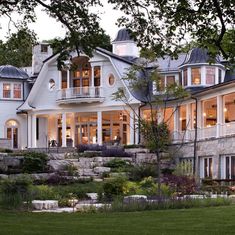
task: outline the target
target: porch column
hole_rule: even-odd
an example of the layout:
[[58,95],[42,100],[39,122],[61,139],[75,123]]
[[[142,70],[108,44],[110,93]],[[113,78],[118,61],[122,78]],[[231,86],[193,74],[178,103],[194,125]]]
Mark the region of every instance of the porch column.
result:
[[94,66],[91,66],[91,87],[94,87]]
[[134,144],[134,142],[135,136],[134,138],[135,132],[135,114],[133,110],[131,110],[130,113],[130,143],[128,144]]
[[27,136],[28,134],[27,141],[27,147],[30,148],[32,147],[31,142],[32,144],[32,134],[31,136],[32,132],[32,119],[31,115],[28,114],[27,125]]
[[67,89],[70,88],[70,71],[68,67],[67,72]]
[[190,138],[190,131],[192,126],[191,113],[191,104],[187,104],[186,107],[186,140],[189,140]]
[[76,114],[72,113],[71,118],[71,137],[73,141],[72,143],[72,147],[75,147],[75,115]]
[[91,82],[90,89],[89,87],[91,97],[94,97],[95,95],[94,79],[94,66],[92,66],[91,69]]
[[62,147],[67,147],[66,138],[66,113],[63,113],[62,116]]
[[223,105],[223,97],[224,96],[220,95],[218,96],[217,97],[217,121],[216,136],[217,138],[221,136],[222,135],[222,131],[223,117],[224,110]]
[[102,81],[103,83],[103,77],[102,79],[103,75],[102,77],[103,73],[103,66],[100,66],[100,90],[99,95],[100,97],[104,97],[103,92],[103,86]]
[[59,90],[62,89],[62,85],[61,87],[62,83],[62,71],[60,70],[58,70],[58,76],[59,80],[58,78],[59,82],[58,88]]
[[36,140],[37,142],[36,137],[36,116],[34,113],[32,116],[32,138],[31,136],[32,140],[32,144],[31,147],[34,148],[36,148],[37,147]]
[[103,112],[99,111],[97,113],[97,133],[98,141],[97,141],[99,145],[102,145],[102,113]]
[[179,119],[180,121],[179,116],[179,106],[177,106],[176,108],[175,106],[174,117],[174,132],[172,137],[174,138],[172,139],[177,141],[179,138],[178,139],[179,127]]
[[201,139],[202,137],[202,129],[204,122],[205,121],[201,121],[204,119],[204,111],[202,107],[202,101],[198,101],[197,112],[197,123],[198,135],[198,139]]

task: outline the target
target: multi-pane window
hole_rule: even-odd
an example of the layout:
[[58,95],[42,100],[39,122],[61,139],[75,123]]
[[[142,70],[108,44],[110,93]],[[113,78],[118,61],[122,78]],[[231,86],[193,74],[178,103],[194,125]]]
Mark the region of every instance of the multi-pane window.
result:
[[208,157],[203,159],[204,165],[203,169],[204,171],[204,178],[212,178],[212,173],[213,169],[212,162],[212,157]]
[[4,83],[3,86],[3,98],[11,98],[11,84],[9,83]]
[[157,91],[164,91],[167,86],[175,84],[175,77],[174,75],[171,75],[167,76],[161,76],[158,80],[158,81],[153,83],[155,87],[156,83],[157,83]]
[[215,68],[213,67],[206,67],[206,84],[211,85],[215,84]]
[[14,84],[13,87],[13,98],[17,99],[21,99],[21,84]]
[[5,99],[21,99],[22,97],[22,84],[18,83],[3,83],[2,92],[2,97]]
[[166,84],[167,86],[172,85],[176,84],[175,83],[175,76],[166,76]]
[[192,68],[191,71],[191,77],[192,85],[200,85],[201,83],[201,72],[200,68]]
[[220,178],[223,179],[230,179],[234,180],[235,178],[235,157],[234,155],[232,156],[221,156],[220,159]]

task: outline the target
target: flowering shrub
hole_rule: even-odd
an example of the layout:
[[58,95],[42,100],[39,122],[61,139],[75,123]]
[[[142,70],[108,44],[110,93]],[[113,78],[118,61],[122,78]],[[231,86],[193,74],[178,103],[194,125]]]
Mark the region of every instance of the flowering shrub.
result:
[[79,144],[77,147],[78,152],[81,153],[85,151],[102,151],[106,149],[106,146],[101,146],[97,144],[88,144],[90,145],[86,144]]
[[113,148],[111,149],[107,149],[102,151],[102,157],[129,157],[133,156],[131,154],[126,152],[122,149],[118,148]]
[[198,191],[198,187],[197,187],[195,179],[192,177],[184,176],[168,175],[163,178],[163,183],[164,183],[169,186],[169,187],[171,191],[176,193],[179,195],[192,194]]

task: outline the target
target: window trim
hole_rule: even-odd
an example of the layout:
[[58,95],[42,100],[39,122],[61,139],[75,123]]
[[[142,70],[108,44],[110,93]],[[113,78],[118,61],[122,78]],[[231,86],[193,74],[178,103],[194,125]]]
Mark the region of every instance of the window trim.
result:
[[[2,94],[1,95],[1,99],[6,100],[23,100],[23,83],[19,82],[4,82],[6,81],[2,82],[1,90]],[[14,86],[16,85],[20,85],[21,89],[20,90],[20,98],[14,98]],[[4,97],[4,84],[10,84],[10,97],[6,98],[8,97]]]

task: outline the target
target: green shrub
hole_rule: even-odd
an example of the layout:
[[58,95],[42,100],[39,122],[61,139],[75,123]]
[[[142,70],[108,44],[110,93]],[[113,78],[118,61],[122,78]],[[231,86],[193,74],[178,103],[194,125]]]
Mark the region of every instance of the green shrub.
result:
[[139,145],[133,144],[131,145],[124,145],[124,149],[128,149],[137,148],[142,148],[146,147],[143,145]]
[[125,178],[121,177],[117,177],[119,178],[108,179],[105,183],[104,181],[103,189],[104,197],[103,199],[106,201],[110,201],[113,200],[116,196],[120,196],[124,195],[125,190],[125,186],[127,182]]
[[127,203],[123,203],[123,202],[122,198],[116,198],[112,203],[111,207],[106,207],[101,209],[102,211],[121,212],[143,211],[146,210],[156,210],[177,209],[183,209],[194,208],[209,207],[220,206],[229,205],[231,204],[231,200],[225,198],[209,199],[211,198],[205,199],[196,199],[174,200],[166,200],[146,202],[141,202],[135,201]]
[[102,152],[101,154],[101,151],[85,151],[87,152],[82,152],[78,154],[79,157],[90,158],[101,156]]
[[143,178],[148,177],[150,176],[155,178],[155,177],[159,176],[157,174],[157,166],[152,164],[140,164],[142,165],[137,165],[131,168],[130,167],[129,175],[129,179],[135,181],[141,181]]
[[13,150],[4,148],[0,148],[0,153],[13,153]]
[[23,162],[23,166],[22,169],[24,173],[34,173],[45,172],[48,170],[47,161],[48,163],[48,158],[47,154],[43,153],[33,152],[27,152],[25,155]]
[[110,167],[113,173],[114,172],[123,172],[128,171],[128,170],[130,167],[130,163],[124,160],[117,158],[111,160],[105,164],[103,165],[106,167]]
[[11,208],[18,208],[22,206],[23,202],[27,202],[28,205],[31,201],[32,191],[32,181],[30,177],[23,175],[25,176],[18,177],[15,179],[7,179],[2,181],[1,184],[1,202],[4,207]]
[[59,198],[59,197],[58,193],[55,192],[52,187],[45,185],[38,185],[33,187],[33,198],[36,200],[55,200]]

